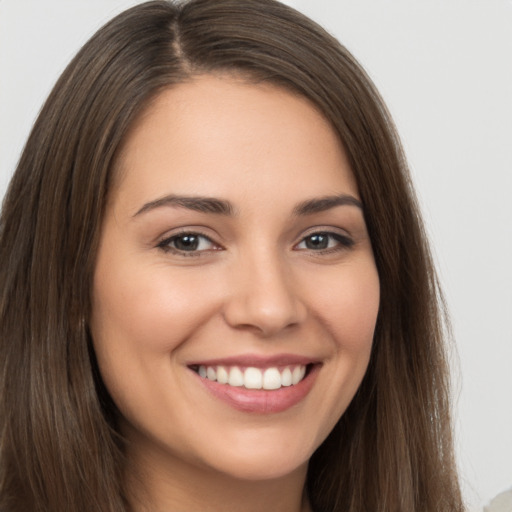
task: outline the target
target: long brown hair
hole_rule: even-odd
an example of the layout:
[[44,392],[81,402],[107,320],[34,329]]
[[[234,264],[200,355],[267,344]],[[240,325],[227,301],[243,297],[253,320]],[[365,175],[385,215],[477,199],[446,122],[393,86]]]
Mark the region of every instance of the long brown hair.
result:
[[463,510],[454,464],[449,408],[449,392],[443,328],[443,304],[400,144],[385,106],[365,72],[344,47],[307,17],[273,0],[195,0],[177,4],[164,1],[149,2],[125,11],[96,33],[67,67],[45,104],[29,138],[4,201],[0,225],[0,508],[8,512],[46,511],[59,512],[125,512],[130,510],[123,484],[123,442],[117,431],[115,407],[101,382],[88,332],[92,275],[106,199],[118,155],[127,131],[156,93],[200,73],[235,73],[249,80],[276,84],[307,97],[330,121],[348,155],[362,199],[381,283],[381,302],[370,365],[358,393],[330,435],[310,459],[306,489],[314,510],[353,512],[429,512]]

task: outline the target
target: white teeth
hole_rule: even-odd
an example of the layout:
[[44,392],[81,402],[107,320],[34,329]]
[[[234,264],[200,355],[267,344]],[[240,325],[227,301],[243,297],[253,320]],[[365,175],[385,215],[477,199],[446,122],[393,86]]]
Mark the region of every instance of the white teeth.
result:
[[238,367],[232,367],[230,371],[229,370],[229,375],[228,384],[231,386],[239,387],[244,386],[244,377],[241,371]]
[[220,383],[224,384],[228,383],[229,379],[229,375],[225,367],[223,366],[218,366],[217,369],[217,381]]
[[263,386],[263,381],[261,369],[250,367],[245,370],[244,375],[244,386],[249,389],[261,389]]
[[299,366],[295,367],[292,373],[292,385],[294,385],[301,381],[304,377],[305,373],[305,367],[303,366]]
[[197,372],[202,378],[206,378],[210,380],[236,387],[244,387],[247,389],[256,389],[274,390],[298,384],[305,377],[306,369],[306,365],[292,366],[287,366],[280,371],[277,367],[271,367],[264,370],[254,367],[247,367],[243,373],[237,366],[230,367],[220,366],[209,366],[199,365]]
[[281,376],[279,370],[276,368],[269,368],[264,371],[263,377],[263,388],[267,390],[272,390],[281,388]]
[[289,367],[286,367],[281,374],[281,385],[284,386],[288,387],[288,386],[292,385],[292,373]]

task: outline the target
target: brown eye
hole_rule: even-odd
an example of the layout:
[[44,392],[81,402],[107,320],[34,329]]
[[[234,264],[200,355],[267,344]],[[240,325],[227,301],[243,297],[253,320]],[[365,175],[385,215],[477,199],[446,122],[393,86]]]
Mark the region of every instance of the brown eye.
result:
[[166,251],[172,251],[178,253],[199,253],[206,251],[217,250],[218,246],[214,242],[204,235],[196,233],[181,233],[167,238],[158,244],[158,247]]
[[200,242],[199,236],[193,234],[184,235],[180,236],[174,238],[172,242],[175,248],[179,250],[188,251],[194,251],[198,249]]
[[322,233],[318,233],[320,234],[315,234],[308,237],[304,240],[307,249],[315,250],[326,249],[329,247],[329,235]]
[[295,248],[302,250],[304,249],[312,251],[320,251],[341,249],[353,247],[354,241],[348,237],[338,233],[326,232],[319,232],[306,236]]

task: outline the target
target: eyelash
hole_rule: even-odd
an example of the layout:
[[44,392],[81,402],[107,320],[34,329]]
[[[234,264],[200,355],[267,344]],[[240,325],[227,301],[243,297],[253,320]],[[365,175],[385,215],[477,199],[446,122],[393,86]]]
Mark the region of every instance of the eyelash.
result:
[[[214,251],[222,250],[222,247],[216,244],[207,236],[201,233],[192,231],[182,231],[164,239],[158,243],[157,247],[166,253],[172,253],[180,256],[189,257],[199,257],[205,254]],[[313,254],[322,255],[334,253],[349,249],[353,247],[354,241],[348,236],[333,232],[325,231],[315,231],[303,237],[298,244],[294,245],[295,250],[306,250]],[[171,245],[182,239],[188,238],[197,238],[197,242],[200,248],[201,240],[204,240],[215,247],[211,249],[207,249],[197,250],[197,246],[192,250],[188,251],[184,249],[180,249]],[[308,239],[310,241],[315,237],[321,238],[326,237],[328,246],[319,250],[306,247],[303,249],[295,249],[302,244],[307,244]],[[334,239],[336,245],[329,247],[329,246]]]
[[[315,231],[303,237],[299,243],[294,247],[297,247],[302,244],[306,244],[308,240],[311,240],[316,237],[321,238],[327,238],[328,247],[318,250],[305,247],[305,250],[308,250],[312,253],[319,253],[322,255],[334,253],[352,248],[354,244],[354,240],[349,237],[349,236],[334,232],[326,231]],[[329,247],[329,246],[334,239],[336,245]]]
[[[203,255],[208,252],[220,250],[223,249],[210,239],[211,238],[199,232],[189,231],[182,231],[164,239],[156,246],[167,253],[173,253],[181,256],[190,257],[197,257]],[[194,237],[198,239],[198,243],[201,244],[201,240],[205,240],[210,244],[211,244],[216,248],[212,249],[194,250],[189,251],[173,247],[172,244],[181,239],[185,239],[187,237]]]

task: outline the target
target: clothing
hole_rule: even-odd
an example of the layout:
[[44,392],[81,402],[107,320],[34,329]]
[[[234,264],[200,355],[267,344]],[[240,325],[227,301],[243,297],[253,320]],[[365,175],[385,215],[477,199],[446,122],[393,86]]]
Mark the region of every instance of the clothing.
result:
[[502,493],[495,497],[490,503],[490,504],[483,508],[483,512],[512,512],[512,487],[509,490]]

